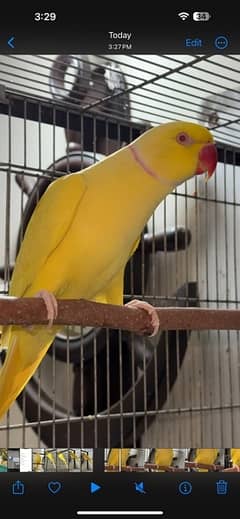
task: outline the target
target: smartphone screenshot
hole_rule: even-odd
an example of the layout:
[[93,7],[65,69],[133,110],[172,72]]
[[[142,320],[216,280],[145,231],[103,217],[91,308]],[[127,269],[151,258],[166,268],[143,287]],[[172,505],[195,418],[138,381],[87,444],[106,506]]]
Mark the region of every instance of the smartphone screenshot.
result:
[[224,518],[238,503],[240,483],[240,321],[240,176],[240,42],[235,9],[166,8],[160,17],[149,12],[140,22],[115,18],[79,17],[68,9],[25,9],[19,14],[7,10],[0,21],[0,451],[0,499],[11,517],[16,513],[27,517],[53,515],[59,518],[133,516],[173,518],[180,516],[191,517],[197,509],[203,518],[215,514]]

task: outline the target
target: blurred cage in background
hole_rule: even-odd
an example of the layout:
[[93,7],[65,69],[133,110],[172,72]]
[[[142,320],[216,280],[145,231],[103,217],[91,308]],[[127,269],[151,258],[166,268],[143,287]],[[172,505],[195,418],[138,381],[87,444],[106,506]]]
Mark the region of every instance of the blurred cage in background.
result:
[[[210,128],[217,142],[219,158],[217,171],[207,185],[202,178],[194,178],[181,185],[161,203],[143,231],[141,243],[126,268],[124,289],[126,302],[132,298],[142,298],[158,306],[197,306],[212,308],[238,308],[240,281],[239,267],[240,253],[239,237],[240,223],[239,131],[240,111],[240,56],[139,56],[59,56],[1,55],[0,67],[0,238],[1,294],[7,294],[13,266],[27,225],[36,204],[50,183],[60,175],[82,169],[130,142],[151,126],[173,120],[186,120],[203,124]],[[142,447],[152,445],[169,447],[237,445],[240,435],[240,356],[239,333],[223,331],[163,332],[155,339],[143,338],[114,330],[70,327],[57,336],[41,365],[0,426],[0,446],[37,447]],[[102,247],[106,246],[107,235],[102,235]]]

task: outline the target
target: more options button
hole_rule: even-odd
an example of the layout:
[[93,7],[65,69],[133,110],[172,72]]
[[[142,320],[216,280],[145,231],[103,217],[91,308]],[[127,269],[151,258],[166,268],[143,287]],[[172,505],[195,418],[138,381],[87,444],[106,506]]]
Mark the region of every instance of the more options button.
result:
[[214,44],[217,49],[222,50],[226,49],[229,45],[229,41],[227,37],[225,36],[217,36],[214,41]]

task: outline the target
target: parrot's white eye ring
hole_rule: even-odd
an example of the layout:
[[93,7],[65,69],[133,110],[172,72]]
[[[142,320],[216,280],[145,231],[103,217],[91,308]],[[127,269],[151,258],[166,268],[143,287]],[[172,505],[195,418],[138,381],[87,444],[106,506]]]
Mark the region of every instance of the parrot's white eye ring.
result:
[[176,137],[177,142],[182,145],[189,145],[193,142],[191,138],[188,134],[184,132],[180,132]]

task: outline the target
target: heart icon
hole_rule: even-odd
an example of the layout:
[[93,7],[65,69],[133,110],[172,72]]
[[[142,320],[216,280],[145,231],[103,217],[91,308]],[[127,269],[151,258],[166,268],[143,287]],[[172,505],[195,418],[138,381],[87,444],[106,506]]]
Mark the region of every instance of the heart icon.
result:
[[51,481],[48,483],[48,487],[49,491],[53,494],[56,494],[61,490],[62,486],[62,484],[58,481]]

